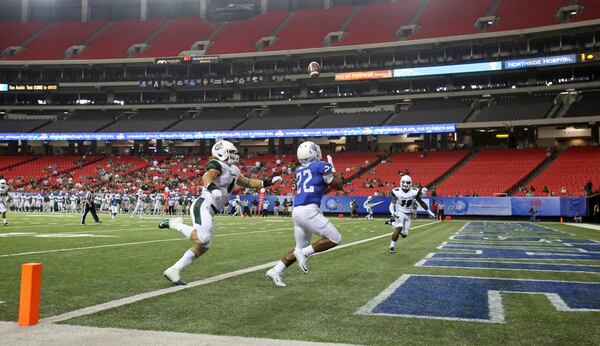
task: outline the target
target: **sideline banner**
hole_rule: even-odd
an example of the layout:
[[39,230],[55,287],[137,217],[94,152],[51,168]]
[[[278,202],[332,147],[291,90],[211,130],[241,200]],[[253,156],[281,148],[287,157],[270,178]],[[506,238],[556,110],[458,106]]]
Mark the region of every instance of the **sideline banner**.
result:
[[[533,207],[537,212],[537,216],[556,216],[572,217],[578,214],[582,216],[587,216],[587,204],[585,198],[534,197],[435,197],[427,196],[422,198],[430,207],[434,199],[438,204],[443,201],[445,208],[445,214],[453,216],[529,216],[529,210]],[[368,196],[324,196],[321,203],[321,211],[328,213],[350,213],[350,203],[354,200],[358,203],[358,214],[367,214],[363,205]],[[374,214],[389,215],[389,204],[392,198],[377,196],[372,199]],[[285,198],[293,200],[293,196],[281,196],[265,195],[264,198],[270,201],[269,211],[273,211],[274,202],[277,198],[281,204]],[[260,196],[246,196],[250,202]],[[419,205],[418,214],[427,214]]]

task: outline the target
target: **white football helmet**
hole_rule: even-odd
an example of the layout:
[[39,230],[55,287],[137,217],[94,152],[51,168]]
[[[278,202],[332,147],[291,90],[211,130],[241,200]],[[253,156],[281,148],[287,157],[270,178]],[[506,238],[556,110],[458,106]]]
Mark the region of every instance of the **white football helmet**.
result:
[[213,157],[220,161],[225,162],[229,164],[236,164],[239,160],[239,156],[237,148],[230,142],[226,140],[222,140],[215,143],[212,148],[211,152]]
[[372,200],[372,196],[368,196],[367,201],[371,201]]
[[8,184],[7,183],[5,179],[0,179],[0,187],[4,187]]
[[422,195],[427,195],[428,189],[425,187],[424,186],[421,190]]
[[409,190],[412,186],[412,181],[411,177],[407,175],[403,175],[400,181],[401,187],[405,192]]
[[312,162],[319,161],[322,159],[322,154],[319,146],[313,142],[307,141],[299,145],[297,152],[297,157],[299,161],[302,165],[306,165]]

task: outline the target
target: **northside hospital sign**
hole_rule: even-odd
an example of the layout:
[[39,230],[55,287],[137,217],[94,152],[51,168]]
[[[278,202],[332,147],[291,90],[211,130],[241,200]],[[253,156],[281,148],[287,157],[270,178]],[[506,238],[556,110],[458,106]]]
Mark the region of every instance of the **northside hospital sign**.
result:
[[70,140],[76,141],[89,140],[150,140],[154,139],[177,140],[188,140],[219,139],[223,138],[236,139],[294,138],[305,137],[338,137],[345,136],[378,135],[416,134],[437,133],[445,133],[456,132],[456,124],[427,124],[423,125],[391,126],[357,127],[300,129],[251,130],[235,131],[205,131],[183,132],[119,132],[97,133],[0,133],[0,140],[5,141],[25,140],[40,141],[47,141]]

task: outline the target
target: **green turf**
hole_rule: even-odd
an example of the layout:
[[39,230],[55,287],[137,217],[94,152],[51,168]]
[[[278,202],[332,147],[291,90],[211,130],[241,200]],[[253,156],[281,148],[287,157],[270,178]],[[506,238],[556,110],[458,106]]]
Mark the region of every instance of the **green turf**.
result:
[[[475,269],[414,267],[415,263],[431,252],[443,252],[435,248],[458,230],[465,222],[432,224],[414,230],[407,239],[399,239],[395,256],[387,253],[388,237],[375,240],[311,258],[309,275],[302,274],[294,264],[284,275],[288,288],[276,288],[264,276],[263,270],[207,285],[189,289],[67,321],[71,324],[156,330],[367,344],[532,344],[596,344],[600,337],[600,312],[565,313],[556,311],[544,296],[511,294],[503,295],[507,324],[493,324],[391,317],[354,315],[355,311],[377,295],[402,274],[429,274],[588,281],[600,281],[599,274],[514,271]],[[88,234],[116,236],[103,238],[0,237],[0,255],[127,243],[169,240],[161,242],[59,252],[0,257],[0,302],[0,320],[16,320],[19,283],[19,265],[24,262],[39,261],[43,263],[42,316],[46,317],[107,301],[168,287],[169,283],[162,278],[162,271],[180,257],[190,244],[178,232],[156,229],[159,218],[132,219],[122,216],[115,222],[106,218],[102,226],[78,226],[78,216],[45,217],[10,214],[11,225],[0,232],[35,232],[43,234],[84,232]],[[294,245],[291,220],[217,217],[213,248],[184,272],[184,279],[192,281],[276,260]],[[391,229],[380,220],[369,222],[362,220],[332,219],[342,233],[346,244],[359,240],[389,233]],[[600,240],[599,232],[565,225],[546,224],[551,227],[571,233],[578,238]],[[414,225],[427,223],[419,220]]]

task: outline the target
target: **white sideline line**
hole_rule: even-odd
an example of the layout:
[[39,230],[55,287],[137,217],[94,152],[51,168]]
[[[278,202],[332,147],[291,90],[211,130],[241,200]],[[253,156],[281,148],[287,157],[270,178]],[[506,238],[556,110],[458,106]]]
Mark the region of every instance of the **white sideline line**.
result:
[[[0,255],[0,258],[21,256],[25,255],[40,254],[60,252],[64,252],[82,250],[105,248],[116,247],[154,243],[161,242],[166,242],[182,240],[190,240],[185,238],[171,238],[169,239],[165,239],[145,241],[125,243],[112,244],[102,245],[83,247],[71,248],[48,250],[31,252],[27,252],[10,254],[6,254]],[[214,237],[220,237],[238,235],[252,234],[257,233],[264,233],[280,231],[289,228],[279,228],[277,229],[256,231],[250,232],[238,232],[234,233],[218,234]]]
[[[141,301],[147,299],[196,287],[201,286],[220,281],[239,276],[256,271],[263,270],[275,265],[279,260],[274,261],[230,272],[191,282],[184,286],[174,286],[119,299],[91,306],[49,317],[40,320],[45,323],[54,323],[67,320],[74,318],[92,314]],[[392,232],[381,235],[338,246],[322,253],[336,251],[348,247],[364,243],[381,238],[390,236]],[[426,223],[412,228],[415,229],[439,223],[437,222]],[[314,255],[322,254],[321,252]]]

